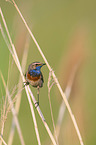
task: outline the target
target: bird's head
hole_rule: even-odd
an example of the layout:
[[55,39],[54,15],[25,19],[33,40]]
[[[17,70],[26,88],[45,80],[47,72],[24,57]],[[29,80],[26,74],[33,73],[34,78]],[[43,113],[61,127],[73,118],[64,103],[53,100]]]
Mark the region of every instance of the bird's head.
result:
[[30,64],[28,68],[28,71],[30,71],[30,69],[33,70],[35,69],[40,70],[43,65],[45,65],[45,63],[38,62],[34,62]]

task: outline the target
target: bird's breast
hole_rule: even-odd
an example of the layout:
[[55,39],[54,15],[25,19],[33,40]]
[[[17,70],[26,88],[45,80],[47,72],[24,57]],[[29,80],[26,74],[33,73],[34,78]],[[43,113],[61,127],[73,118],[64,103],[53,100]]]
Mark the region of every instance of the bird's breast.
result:
[[36,81],[40,79],[40,75],[36,76],[33,77],[33,76],[28,73],[27,72],[27,77],[29,80]]

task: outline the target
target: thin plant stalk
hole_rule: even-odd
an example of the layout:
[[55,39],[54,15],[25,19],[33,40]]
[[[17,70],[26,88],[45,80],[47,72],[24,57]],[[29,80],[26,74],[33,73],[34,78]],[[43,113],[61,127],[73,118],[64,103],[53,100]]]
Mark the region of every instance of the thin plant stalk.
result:
[[[4,101],[3,107],[1,111],[2,111],[1,116],[2,120],[1,118],[1,135],[3,138],[4,126],[6,118],[6,112],[7,100],[7,96],[6,94]],[[2,140],[0,140],[0,145],[2,145]]]
[[[2,12],[0,7],[0,12],[2,19],[4,23],[5,28],[9,39],[10,41],[11,46],[13,51],[12,56],[16,64],[18,69],[20,72],[23,82],[25,82],[26,81],[22,72],[22,71],[18,57],[14,46],[11,39],[7,26]],[[41,111],[39,106],[38,105],[37,110],[39,115],[44,124],[45,127],[49,135],[49,136],[52,141],[54,145],[56,145],[56,142],[47,124],[45,121],[45,119]],[[29,87],[30,86],[25,86],[25,88],[26,92],[30,107],[31,111],[31,113],[33,113],[34,112],[32,104],[30,97],[31,94],[31,97],[35,105],[36,101]],[[37,134],[38,130],[37,132],[38,129],[37,126],[38,125],[33,125],[35,126],[35,130],[37,138],[39,138],[39,135]],[[33,116],[33,118],[34,124],[36,123],[34,117],[35,113],[34,115],[32,114]],[[30,96],[29,93],[29,91],[30,92]]]
[[[7,91],[6,94],[4,98],[2,98],[4,103],[3,102],[3,106],[1,110],[1,136],[3,137],[4,128],[6,119],[7,119],[8,110],[8,106],[6,105],[10,104],[8,102]],[[3,34],[4,37],[4,34],[2,30],[1,26],[0,24],[0,28]],[[2,145],[2,140],[0,140],[0,145]]]
[[76,131],[78,137],[81,145],[84,145],[80,132],[75,118],[73,114],[69,104],[67,100],[66,96],[62,89],[56,76],[54,72],[50,66],[47,60],[40,47],[34,36],[29,27],[27,24],[27,23],[24,18],[19,9],[14,0],[12,0],[13,3],[16,9],[19,14],[27,29],[31,37],[36,45],[38,49],[38,51],[39,51],[47,66],[49,70],[52,74],[53,78],[56,83],[62,97],[64,101],[69,113],[71,118]]
[[0,139],[3,143],[4,145],[8,145],[7,144],[4,139],[3,139],[1,135],[0,134]]
[[[25,68],[27,60],[28,53],[29,47],[29,38],[27,34],[27,39],[26,39],[24,51],[21,65],[22,65],[23,72],[25,72]],[[15,131],[15,122],[13,117],[12,122],[11,129],[9,135],[8,141],[8,145],[12,145],[14,135]],[[15,107],[16,113],[18,114],[20,108],[21,100],[21,94],[23,93],[19,93],[16,100]],[[22,79],[20,75],[19,79],[18,88],[17,92],[19,92],[20,88],[22,88],[22,80],[20,79]]]
[[[50,138],[51,138],[53,144],[56,145],[57,145],[57,144],[50,130],[48,125],[47,124],[45,119],[41,111],[39,106],[38,105],[37,110],[39,115],[42,121],[43,122],[46,129],[48,133]],[[28,90],[35,105],[36,100],[35,99],[29,86],[28,85]]]
[[[3,107],[3,111],[1,117],[2,115],[1,123],[2,121],[1,125],[2,123],[1,130],[1,136],[3,136],[4,129],[5,117],[6,114],[5,113],[6,104],[5,102],[3,106],[5,107]],[[0,140],[0,145],[2,145],[2,140]],[[6,100],[4,101],[6,102]]]
[[4,79],[2,74],[1,72],[1,76],[4,86],[5,87],[8,98],[8,99],[12,113],[14,117],[15,122],[19,135],[20,140],[22,145],[25,145],[24,141],[20,127],[16,113],[15,109],[14,108],[13,102],[12,101],[7,87]]
[[[65,88],[65,93],[68,100],[69,100],[70,95],[72,90],[72,88],[74,81],[75,76],[77,71],[80,64],[79,62],[78,64],[76,64],[73,68],[73,69],[69,78],[69,81],[68,81],[66,89]],[[58,115],[57,119],[56,128],[57,137],[59,137],[60,130],[61,126],[64,116],[66,108],[64,101],[62,99],[62,103],[61,103]],[[55,136],[55,131],[54,134]]]
[[[53,79],[52,81],[52,76],[50,71],[49,73],[48,82],[47,87],[48,85],[48,95],[50,107],[51,115],[53,125],[54,131],[54,135],[56,139],[57,143],[57,145],[59,145],[59,143],[56,130],[55,125],[53,114],[52,107],[51,103],[50,94],[51,89],[55,82],[54,81]],[[64,102],[64,101],[63,100],[63,102]]]

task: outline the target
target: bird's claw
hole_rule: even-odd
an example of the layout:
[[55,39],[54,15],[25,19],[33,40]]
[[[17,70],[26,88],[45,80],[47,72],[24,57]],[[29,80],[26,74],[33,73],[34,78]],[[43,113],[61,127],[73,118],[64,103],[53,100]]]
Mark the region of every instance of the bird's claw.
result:
[[37,108],[39,106],[39,102],[35,102],[35,107]]
[[22,82],[24,83],[24,87],[30,84],[28,83],[30,82]]

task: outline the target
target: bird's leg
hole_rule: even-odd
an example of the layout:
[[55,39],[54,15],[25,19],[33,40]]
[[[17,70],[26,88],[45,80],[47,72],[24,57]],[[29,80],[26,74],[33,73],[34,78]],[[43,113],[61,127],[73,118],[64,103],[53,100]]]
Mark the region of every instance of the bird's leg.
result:
[[38,102],[38,106],[39,104],[39,85],[37,88],[37,92]]
[[37,97],[38,101],[34,104],[38,104],[36,106],[36,109],[38,105],[39,107],[39,86],[37,86],[37,95],[38,99]]

